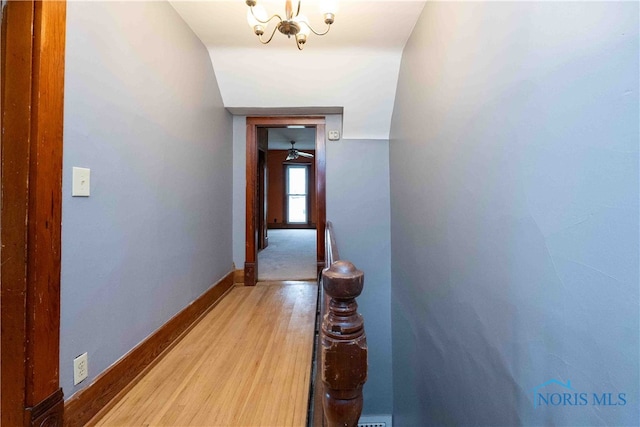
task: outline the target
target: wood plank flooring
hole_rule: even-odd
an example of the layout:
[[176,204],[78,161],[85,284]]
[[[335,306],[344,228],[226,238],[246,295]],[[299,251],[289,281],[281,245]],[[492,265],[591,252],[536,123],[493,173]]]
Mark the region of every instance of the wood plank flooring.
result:
[[313,342],[317,287],[316,282],[270,282],[251,287],[237,286],[215,307],[114,405],[105,413],[99,415],[89,424],[100,426],[268,426],[304,426],[306,422]]

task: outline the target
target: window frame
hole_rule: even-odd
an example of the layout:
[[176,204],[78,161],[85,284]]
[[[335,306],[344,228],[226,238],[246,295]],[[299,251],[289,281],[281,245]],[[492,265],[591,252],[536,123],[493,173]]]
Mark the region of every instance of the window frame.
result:
[[[286,162],[283,164],[284,172],[284,195],[283,199],[284,209],[284,224],[297,226],[302,225],[309,225],[311,220],[310,209],[310,184],[309,180],[311,163],[295,162]],[[289,216],[289,196],[305,196],[306,217],[306,221],[302,222],[291,222]],[[289,193],[289,170],[294,168],[299,169],[304,169],[306,178],[305,194],[293,193]]]

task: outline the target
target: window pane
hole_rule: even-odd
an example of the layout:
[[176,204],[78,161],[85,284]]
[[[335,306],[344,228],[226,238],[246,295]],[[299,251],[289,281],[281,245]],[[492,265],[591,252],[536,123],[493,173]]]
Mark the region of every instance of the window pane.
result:
[[289,171],[288,178],[289,179],[288,184],[289,194],[306,194],[307,180],[306,167],[289,167],[288,170]]
[[306,200],[306,196],[288,196],[288,223],[307,223]]

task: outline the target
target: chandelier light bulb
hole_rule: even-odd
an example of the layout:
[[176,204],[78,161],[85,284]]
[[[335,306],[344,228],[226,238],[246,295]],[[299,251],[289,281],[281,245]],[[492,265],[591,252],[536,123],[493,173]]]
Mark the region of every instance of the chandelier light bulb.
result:
[[311,32],[311,31],[307,23],[308,22],[306,16],[302,14],[300,14],[293,20],[298,23],[300,27],[300,31],[297,33],[300,35],[305,36],[305,39]]
[[267,24],[263,23],[268,20],[268,15],[266,11],[262,5],[258,5],[250,7],[247,12],[247,20],[249,25],[253,30],[257,26],[263,27]]

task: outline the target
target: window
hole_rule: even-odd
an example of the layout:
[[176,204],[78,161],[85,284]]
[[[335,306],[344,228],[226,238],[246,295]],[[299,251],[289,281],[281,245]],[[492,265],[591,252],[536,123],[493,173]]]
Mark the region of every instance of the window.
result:
[[308,165],[295,165],[291,164],[286,166],[286,203],[287,223],[292,224],[304,224],[308,223]]

